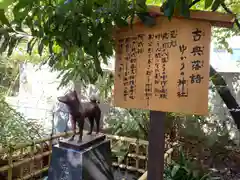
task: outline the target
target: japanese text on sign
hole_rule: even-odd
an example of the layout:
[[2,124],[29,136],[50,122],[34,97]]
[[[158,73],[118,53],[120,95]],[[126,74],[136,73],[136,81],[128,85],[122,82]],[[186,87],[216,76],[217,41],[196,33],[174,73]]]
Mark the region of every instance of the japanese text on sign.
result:
[[[160,24],[150,29],[140,25],[134,25],[133,30],[118,31],[116,39],[117,44],[116,49],[116,68],[114,100],[116,106],[128,108],[135,108],[155,110],[171,112],[175,112],[205,115],[208,111],[208,92],[209,70],[209,57],[210,45],[211,27],[209,23],[205,22],[189,20],[183,20],[173,19],[170,23],[165,17],[158,19]],[[164,26],[160,25],[164,22]]]

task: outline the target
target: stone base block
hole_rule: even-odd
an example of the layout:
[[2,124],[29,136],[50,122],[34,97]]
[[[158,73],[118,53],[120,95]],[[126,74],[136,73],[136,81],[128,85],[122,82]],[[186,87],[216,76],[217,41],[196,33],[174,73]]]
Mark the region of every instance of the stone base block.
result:
[[83,142],[78,144],[74,141],[70,142],[66,140],[60,141],[59,144],[53,147],[51,160],[50,167],[48,173],[48,180],[114,180],[111,164],[111,156],[110,141],[105,139],[105,135],[85,135],[83,138]]

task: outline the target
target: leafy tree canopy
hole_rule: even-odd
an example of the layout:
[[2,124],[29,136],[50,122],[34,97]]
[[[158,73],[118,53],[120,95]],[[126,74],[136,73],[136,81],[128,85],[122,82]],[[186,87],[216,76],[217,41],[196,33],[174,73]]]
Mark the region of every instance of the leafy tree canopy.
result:
[[[117,26],[120,27],[128,25],[129,19],[132,21],[134,16],[138,16],[142,20],[145,25],[154,25],[155,20],[146,10],[147,5],[162,5],[159,11],[163,11],[165,16],[172,17],[174,13],[187,17],[189,16],[189,10],[194,9],[220,11],[226,10],[226,6],[233,9],[236,13],[239,10],[237,0],[223,1],[225,0],[169,0],[165,1],[155,0],[135,0],[131,1],[127,0],[0,0],[0,36],[1,40],[0,53],[6,52],[9,57],[16,46],[23,42],[27,44],[26,50],[30,55],[35,51],[40,55],[47,52],[48,56],[43,63],[47,63],[54,69],[62,71],[63,81],[67,82],[69,78],[74,79],[78,77],[85,81],[92,83],[96,82],[98,76],[103,74],[100,64],[102,62],[107,64],[108,58],[114,54],[114,42],[112,36],[113,29]],[[233,30],[217,29],[218,36],[218,41],[221,41],[221,45],[227,46],[225,38],[238,33],[238,31]]]
[[[50,66],[57,68],[62,65],[66,68],[79,68],[73,67],[76,61],[86,61],[86,67],[79,67],[81,71],[84,68],[93,68],[96,72],[101,74],[100,61],[107,63],[107,58],[113,55],[113,48],[112,31],[115,26],[122,26],[127,25],[128,18],[137,15],[148,25],[154,22],[152,17],[146,11],[146,4],[154,4],[160,5],[161,1],[147,0],[137,0],[133,1],[125,0],[38,0],[1,0],[0,3],[1,38],[4,39],[0,49],[0,53],[7,51],[10,56],[14,48],[22,40],[28,41],[27,52],[31,53],[34,45],[38,45],[38,52],[41,56],[44,50],[48,51],[50,55],[48,62]],[[165,15],[171,18],[174,13],[178,13],[183,16],[189,16],[189,9],[208,9],[217,10],[223,2],[222,0],[207,0],[203,1],[197,0],[168,0],[164,3],[163,10]],[[69,59],[73,63],[67,63]]]

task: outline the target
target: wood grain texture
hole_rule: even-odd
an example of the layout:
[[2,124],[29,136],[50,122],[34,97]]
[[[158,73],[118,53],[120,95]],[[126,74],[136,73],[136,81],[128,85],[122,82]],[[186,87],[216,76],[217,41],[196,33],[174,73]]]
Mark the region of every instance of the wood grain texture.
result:
[[[114,105],[119,107],[128,108],[146,109],[151,110],[167,112],[173,112],[191,114],[204,115],[208,115],[208,98],[209,76],[209,70],[211,31],[211,25],[209,22],[174,18],[170,21],[165,17],[162,16],[157,18],[157,25],[153,27],[149,28],[140,23],[133,26],[133,29],[127,28],[123,28],[117,31],[116,42],[116,53],[115,76],[114,99]],[[161,83],[155,84],[157,68],[160,72],[160,75],[163,75],[163,65],[167,76],[167,81],[166,85],[167,91],[167,99],[159,98],[159,89],[161,89]],[[178,81],[180,77],[182,65],[184,61],[184,77],[187,81],[188,85],[188,97],[182,97],[180,98],[176,95],[179,89],[178,85]],[[124,83],[127,84],[128,92],[130,88],[130,80],[135,73],[135,99],[128,98],[124,99]],[[147,69],[151,69],[150,81],[153,85],[152,90],[156,92],[149,100],[147,100],[145,91],[147,78]],[[192,33],[197,28],[205,33],[204,34],[199,41],[195,42],[194,43]],[[197,73],[203,77],[200,84],[191,84],[191,75]],[[196,71],[192,70],[192,61],[200,60],[203,64],[203,67]],[[199,56],[196,54],[191,53],[196,46],[204,46],[203,55]],[[139,53],[139,44],[141,41],[136,37],[141,34],[144,34],[143,43],[144,53]],[[148,35],[154,35],[153,48],[152,52],[148,53],[149,45]],[[131,70],[133,54],[137,53],[135,62],[136,70],[132,75]],[[179,48],[184,44],[187,48],[182,56],[185,58],[181,61],[181,53]],[[173,31],[177,32],[177,38],[164,38],[167,32],[169,37]],[[162,53],[157,57],[156,55],[159,48],[166,53]],[[168,62],[164,63],[162,61],[165,55],[168,57]],[[149,56],[154,57],[149,68]],[[126,52],[126,44],[129,46],[130,51]],[[157,40],[156,36],[160,36],[160,41]],[[127,80],[123,80],[126,76]],[[129,43],[126,43],[126,38]]]

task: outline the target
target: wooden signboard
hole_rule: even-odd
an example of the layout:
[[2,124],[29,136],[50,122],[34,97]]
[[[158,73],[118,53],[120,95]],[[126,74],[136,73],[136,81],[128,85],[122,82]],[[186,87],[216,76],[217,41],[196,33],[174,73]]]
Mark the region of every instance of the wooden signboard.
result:
[[208,95],[209,73],[210,46],[211,36],[211,24],[206,21],[202,21],[186,19],[181,19],[173,18],[170,22],[166,17],[162,16],[157,18],[157,25],[150,28],[145,26],[141,23],[134,24],[133,29],[127,28],[118,30],[116,38],[116,55],[115,76],[114,99],[114,105],[118,107],[144,109],[159,111],[184,113],[189,114],[208,115]]

